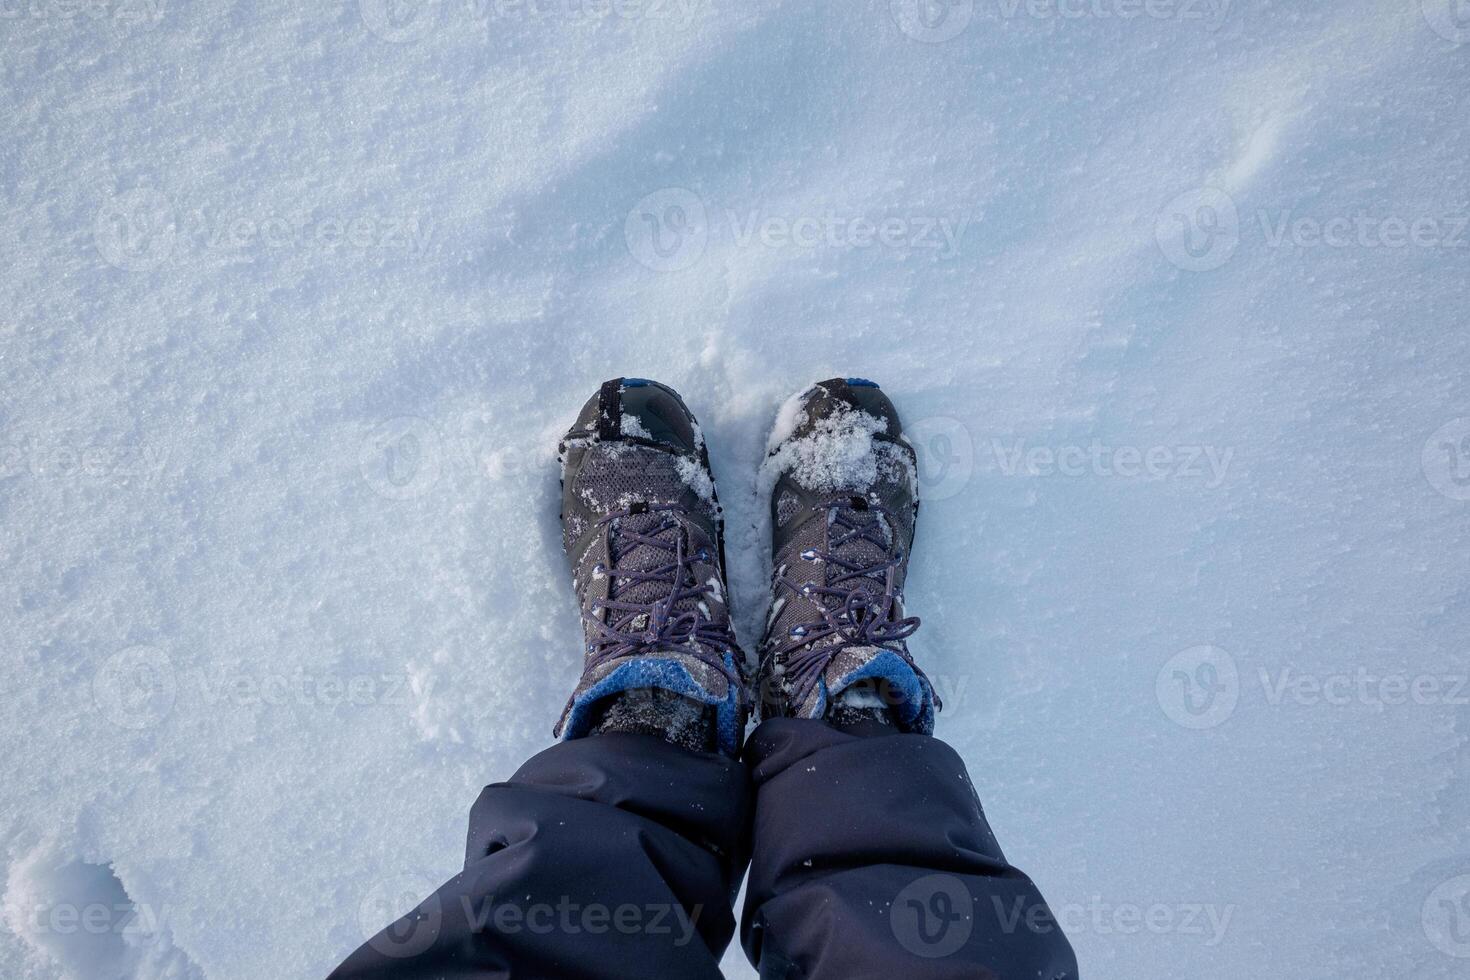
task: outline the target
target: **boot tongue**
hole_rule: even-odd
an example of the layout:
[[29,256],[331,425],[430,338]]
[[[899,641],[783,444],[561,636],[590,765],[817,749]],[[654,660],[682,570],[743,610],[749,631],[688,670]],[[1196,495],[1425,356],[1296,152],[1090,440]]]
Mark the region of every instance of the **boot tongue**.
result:
[[[823,562],[820,572],[797,556],[805,552],[824,552],[860,568],[875,566],[888,560],[888,550],[860,537],[832,549],[830,543],[847,535],[852,529],[837,521],[838,514],[845,514],[848,523],[859,524],[876,517],[885,539],[891,538],[890,526],[884,516],[835,506],[805,524],[789,547],[788,574],[800,581],[802,576],[812,575],[814,583],[857,594],[877,605],[885,591],[885,583],[872,576],[853,576],[839,582],[847,569],[834,562]],[[787,638],[795,625],[822,619],[820,614],[813,615],[812,606],[817,604],[832,614],[842,614],[847,600],[846,595],[821,595],[806,599],[799,596],[772,607],[768,634]],[[843,642],[847,638],[838,631],[810,641],[807,648],[815,650]],[[866,612],[871,615],[875,609],[871,605]]]
[[[882,516],[863,510],[845,508],[832,510],[828,515],[829,541],[835,541],[850,533],[859,535],[830,551],[833,555],[855,566],[870,567],[885,563],[889,557],[888,546],[881,546],[838,520],[839,513],[845,517],[847,523],[861,527],[866,524],[876,522],[879,535],[886,541],[892,541],[892,530],[887,520]],[[827,585],[859,593],[866,597],[881,597],[885,594],[886,582],[875,575],[856,575],[837,581],[845,572],[840,566],[828,564],[827,569]],[[836,595],[825,598],[828,608],[838,612],[842,611],[845,601]],[[875,611],[870,607],[867,611],[871,616]]]
[[[687,532],[674,517],[666,512],[653,511],[633,514],[619,519],[612,530],[612,541],[616,557],[615,568],[622,573],[653,570],[671,565],[675,556],[673,549],[682,537],[686,538],[686,556],[689,552]],[[638,604],[652,604],[669,598],[675,586],[664,580],[641,581],[630,584],[619,576],[613,583],[612,599]],[[699,603],[698,598],[684,598],[674,605],[669,614],[674,615],[695,611]],[[665,548],[643,543],[629,544],[631,534],[653,537],[669,546]],[[637,630],[648,626],[648,614],[640,614],[630,625]]]

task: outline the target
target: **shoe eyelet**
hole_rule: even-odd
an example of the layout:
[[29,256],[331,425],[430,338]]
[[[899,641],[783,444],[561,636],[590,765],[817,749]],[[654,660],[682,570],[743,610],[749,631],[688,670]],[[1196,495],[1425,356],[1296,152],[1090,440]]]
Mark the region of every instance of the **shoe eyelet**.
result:
[[817,553],[815,549],[806,549],[799,554],[801,558],[806,561],[813,562],[817,560]]
[[799,638],[804,637],[807,633],[806,627],[801,626],[791,628],[790,635],[793,638]]
[[811,597],[814,592],[813,586],[809,583],[802,585],[800,591],[804,597]]

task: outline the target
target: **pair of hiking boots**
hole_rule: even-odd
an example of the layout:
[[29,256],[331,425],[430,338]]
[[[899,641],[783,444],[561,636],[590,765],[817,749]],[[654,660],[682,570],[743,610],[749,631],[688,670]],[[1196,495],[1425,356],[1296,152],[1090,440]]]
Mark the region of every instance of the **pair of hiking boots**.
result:
[[858,378],[825,380],[799,393],[782,407],[771,435],[761,481],[771,496],[772,598],[755,664],[748,663],[734,635],[725,572],[723,521],[704,436],[692,413],[674,389],[645,379],[620,378],[606,382],[582,410],[561,444],[563,536],[587,640],[583,674],[555,731],[565,740],[607,730],[652,733],[693,750],[736,754],[749,716],[815,718],[840,724],[880,723],[905,732],[931,733],[938,699],[904,643],[920,622],[903,614],[903,588],[918,506],[916,460],[891,401],[875,383]]

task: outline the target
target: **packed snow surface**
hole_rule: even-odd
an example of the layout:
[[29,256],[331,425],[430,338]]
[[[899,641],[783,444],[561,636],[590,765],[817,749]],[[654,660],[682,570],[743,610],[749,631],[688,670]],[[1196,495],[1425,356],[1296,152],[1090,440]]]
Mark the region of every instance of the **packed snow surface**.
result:
[[[579,670],[580,637],[557,532],[555,441],[605,378],[651,376],[678,388],[701,421],[730,524],[731,590],[745,644],[758,637],[766,578],[756,473],[783,397],[817,377],[867,375],[892,394],[919,454],[923,506],[906,598],[924,624],[909,645],[946,697],[937,733],[963,753],[1007,856],[1036,879],[1071,935],[1087,978],[1460,978],[1470,960],[1470,589],[1470,124],[1470,21],[1455,0],[953,0],[545,2],[42,0],[0,5],[0,550],[0,734],[0,977],[314,978],[458,868],[472,799],[543,746]],[[753,975],[732,949],[729,975]]]

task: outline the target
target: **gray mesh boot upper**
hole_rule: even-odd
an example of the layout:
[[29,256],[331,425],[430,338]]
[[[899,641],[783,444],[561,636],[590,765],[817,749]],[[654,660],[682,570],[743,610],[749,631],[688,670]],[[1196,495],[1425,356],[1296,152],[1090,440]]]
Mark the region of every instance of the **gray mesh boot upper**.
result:
[[703,438],[691,413],[672,388],[640,379],[613,379],[587,403],[561,445],[563,536],[581,609],[586,642],[584,672],[555,731],[565,740],[590,732],[611,699],[619,710],[655,714],[654,725],[687,723],[689,706],[711,719],[716,748],[730,754],[737,752],[749,704],[740,670],[743,659],[732,634],[723,569],[722,520]]
[[760,703],[763,716],[827,717],[851,709],[870,712],[908,731],[931,733],[938,703],[929,681],[914,664],[904,641],[918,625],[917,618],[903,616],[902,592],[918,506],[915,454],[903,437],[897,411],[877,385],[861,379],[832,379],[807,388],[785,404],[772,434],[761,483],[770,487],[773,534],[773,596],[760,653]]

